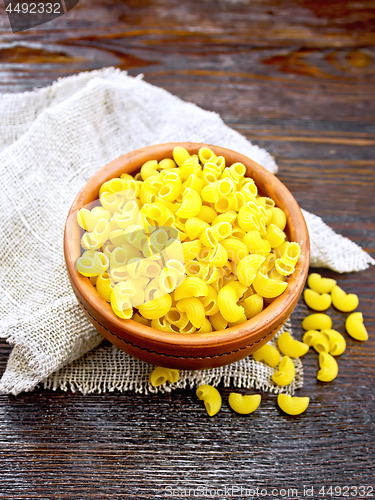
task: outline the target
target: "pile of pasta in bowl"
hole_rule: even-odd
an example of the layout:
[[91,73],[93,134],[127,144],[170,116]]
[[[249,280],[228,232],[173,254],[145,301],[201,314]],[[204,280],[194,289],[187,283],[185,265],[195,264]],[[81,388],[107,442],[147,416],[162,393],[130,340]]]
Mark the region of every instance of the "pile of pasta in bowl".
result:
[[288,241],[285,233],[286,215],[271,199],[260,194],[254,180],[246,175],[246,168],[241,162],[227,165],[224,156],[217,156],[207,147],[202,147],[197,154],[190,154],[184,147],[174,147],[173,158],[146,161],[135,176],[125,173],[104,183],[100,188],[98,204],[93,207],[80,208],[76,220],[84,232],[81,241],[82,253],[76,262],[76,268],[83,275],[89,278],[99,295],[110,304],[114,313],[123,320],[130,319],[161,331],[188,334],[213,332],[237,325],[256,316],[274,299],[286,290],[289,276],[293,273],[301,252],[299,243]]

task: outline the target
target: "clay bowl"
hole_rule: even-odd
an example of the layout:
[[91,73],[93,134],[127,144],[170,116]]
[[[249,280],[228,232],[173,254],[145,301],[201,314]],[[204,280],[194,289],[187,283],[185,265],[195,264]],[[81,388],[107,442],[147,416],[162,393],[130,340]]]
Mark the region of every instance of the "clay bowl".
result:
[[297,304],[307,276],[309,264],[309,241],[307,228],[299,206],[290,192],[275,176],[259,165],[245,156],[230,150],[215,146],[208,145],[216,154],[224,156],[228,166],[239,161],[246,166],[248,176],[252,177],[263,195],[271,197],[286,214],[287,220],[286,232],[290,240],[298,242],[301,246],[302,252],[294,273],[290,277],[286,291],[266,307],[259,315],[237,326],[211,333],[186,335],[163,332],[130,320],[122,320],[114,314],[109,304],[97,294],[89,279],[78,273],[74,266],[75,261],[80,255],[80,241],[83,231],[77,224],[75,214],[82,207],[98,199],[99,188],[101,184],[125,172],[133,174],[139,171],[143,163],[152,159],[160,160],[172,156],[172,151],[175,146],[182,145],[192,154],[207,144],[189,143],[167,143],[143,148],[124,155],[106,165],[89,180],[76,197],[70,210],[65,229],[64,242],[65,259],[70,281],[79,302],[90,321],[103,336],[119,348],[134,357],[155,365],[188,370],[205,369],[222,366],[244,358],[269,341],[283,325]]

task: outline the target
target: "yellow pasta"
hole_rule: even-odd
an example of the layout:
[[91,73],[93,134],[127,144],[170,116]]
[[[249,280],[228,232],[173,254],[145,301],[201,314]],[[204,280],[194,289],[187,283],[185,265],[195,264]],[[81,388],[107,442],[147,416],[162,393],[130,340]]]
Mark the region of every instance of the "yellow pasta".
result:
[[201,210],[202,204],[202,200],[200,194],[192,188],[186,188],[183,194],[183,198],[181,206],[176,212],[176,215],[179,217],[186,218],[193,217],[199,214]]
[[228,400],[230,407],[236,412],[240,414],[248,414],[252,413],[259,407],[261,400],[261,395],[257,394],[253,395],[243,395],[236,393],[230,393]]
[[307,305],[312,309],[318,311],[323,311],[329,308],[331,304],[331,295],[327,293],[320,294],[320,293],[313,291],[315,290],[305,289],[304,294],[304,299]]
[[226,320],[225,319],[220,312],[215,313],[214,315],[210,316],[210,321],[212,325],[216,331],[224,330],[228,325],[228,321]]
[[222,179],[214,182],[204,187],[201,192],[201,196],[204,201],[211,203],[216,203],[220,199],[225,197],[233,193],[234,193],[235,187],[232,181],[228,179]]
[[101,273],[103,274],[98,275],[95,286],[98,293],[102,298],[108,302],[110,302],[112,293],[113,285],[108,274],[109,273]]
[[207,318],[205,318],[202,326],[201,327],[196,333],[208,333],[213,331],[212,326],[210,322]]
[[139,311],[145,318],[150,319],[156,319],[161,317],[165,315],[170,309],[172,304],[172,300],[170,294],[165,294],[165,295],[140,305],[139,307]]
[[286,218],[285,213],[281,209],[277,207],[274,207],[269,209],[272,215],[270,222],[278,227],[283,231],[286,225]]
[[368,338],[368,334],[363,322],[363,314],[360,312],[356,312],[349,315],[346,320],[345,324],[346,330],[350,336],[357,340],[362,341],[366,341]]
[[276,225],[271,223],[267,228],[266,234],[264,238],[270,242],[271,248],[277,247],[283,243],[286,237],[285,233]]
[[141,174],[143,181],[147,179],[149,177],[157,175],[159,173],[157,168],[158,164],[159,163],[155,160],[151,160],[144,163],[141,168]]
[[309,330],[304,334],[303,338],[303,342],[309,346],[313,347],[318,353],[323,352],[330,352],[330,341],[327,335],[323,334],[324,331],[328,332],[328,329],[321,332],[316,330]]
[[194,259],[199,253],[201,249],[202,245],[200,240],[194,240],[196,241],[184,242],[182,244],[182,248],[184,259],[187,260],[185,261]]
[[278,407],[286,413],[290,415],[298,415],[303,413],[307,408],[309,404],[309,397],[293,397],[289,395],[283,394],[279,394],[277,399]]
[[228,256],[227,252],[223,246],[219,243],[212,249],[211,248],[203,258],[202,256],[202,261],[208,263],[209,267],[222,267],[226,265],[228,261]]
[[175,369],[160,367],[156,367],[152,372],[150,376],[150,383],[153,387],[157,387],[166,383],[166,382],[175,383],[179,380],[179,370]]
[[173,150],[173,158],[176,164],[180,167],[181,167],[184,162],[192,156],[190,154],[185,148],[181,147],[175,147]]
[[300,245],[296,242],[289,242],[286,246],[285,250],[282,255],[281,258],[284,263],[291,266],[295,266],[299,258],[301,253],[301,249]]
[[207,162],[211,162],[216,163],[217,159],[218,159],[214,152],[209,148],[207,147],[202,147],[199,151],[198,153],[199,159],[202,163],[202,164],[206,164]]
[[102,219],[109,221],[110,217],[110,212],[106,210],[102,207],[94,207],[91,211],[84,208],[80,209],[77,215],[77,221],[81,228],[89,232],[93,231],[97,223]]
[[137,322],[146,326],[150,326],[151,323],[150,320],[147,319],[142,316],[137,312],[135,312],[132,317],[131,319]]
[[228,259],[237,263],[240,263],[249,254],[247,246],[244,242],[234,238],[227,238],[223,240],[222,239],[221,244],[227,252]]
[[336,378],[338,373],[338,366],[337,362],[333,356],[328,353],[324,352],[320,352],[319,357],[319,363],[320,369],[317,375],[317,379],[324,382],[330,382]]
[[130,319],[133,314],[133,307],[131,303],[131,299],[136,293],[134,288],[124,281],[116,284],[113,289],[111,296],[111,304],[112,308],[116,315],[123,319]]
[[332,329],[332,322],[331,318],[327,315],[322,313],[315,313],[317,314],[312,314],[304,318],[302,325],[303,330],[317,330]]
[[203,400],[205,405],[206,410],[209,416],[213,416],[218,413],[221,407],[222,403],[222,399],[220,394],[218,390],[212,386],[208,385],[200,385],[196,390],[197,397],[201,400]]
[[321,334],[327,338],[329,342],[329,353],[334,356],[339,356],[345,351],[346,347],[346,342],[344,337],[338,331],[331,329],[321,330]]
[[99,206],[82,208],[77,214],[77,223],[84,232],[81,237],[82,255],[76,261],[77,270],[89,279],[101,297],[110,303],[115,314],[123,319],[130,319],[165,332],[188,334],[223,330],[253,318],[288,286],[288,276],[293,272],[300,254],[298,243],[285,241],[286,216],[271,198],[260,195],[253,179],[245,176],[247,168],[239,162],[226,166],[225,157],[219,157],[208,147],[201,148],[197,154],[190,154],[184,147],[175,147],[171,158],[147,160],[135,176],[125,173],[103,183],[99,190]]
[[263,255],[265,258],[269,254],[271,250],[271,246],[269,242],[261,237],[260,231],[254,230],[256,231],[251,231],[247,232],[244,238],[244,242],[247,244],[249,252],[255,254]]
[[359,301],[358,296],[354,294],[348,294],[342,289],[335,284],[331,292],[332,299],[332,303],[337,310],[344,312],[349,312],[354,311],[358,307]]
[[264,261],[265,257],[261,255],[255,254],[251,254],[243,258],[239,263],[237,269],[237,276],[239,281],[244,285],[248,286],[252,285],[257,274],[259,268]]
[[294,266],[286,264],[281,258],[277,258],[275,261],[275,270],[282,276],[287,276],[293,273],[294,269],[295,269]]
[[247,319],[250,319],[256,316],[262,311],[264,306],[264,302],[263,297],[257,294],[254,294],[249,297],[245,298],[240,304],[244,309],[245,315]]
[[330,293],[337,282],[336,280],[329,278],[324,278],[317,273],[311,273],[308,278],[307,283],[309,288],[320,294]]
[[229,212],[222,213],[217,216],[212,222],[213,225],[222,222],[227,222],[231,225],[233,225],[237,217],[237,213],[233,211],[227,211]]
[[199,237],[203,231],[209,227],[209,224],[203,220],[197,217],[192,217],[188,219],[187,220],[185,224],[185,230],[188,237],[192,240],[199,238]]
[[215,210],[221,214],[223,214],[232,211],[237,211],[239,208],[239,203],[235,192],[227,196],[220,198],[214,205]]
[[279,365],[280,361],[280,353],[277,348],[269,344],[265,344],[265,345],[253,353],[252,356],[255,361],[261,362],[265,363],[271,367],[275,367]]
[[204,297],[208,295],[208,287],[206,283],[202,279],[195,277],[187,277],[176,289],[174,292],[174,297],[176,301],[184,298],[195,297]]
[[217,299],[217,293],[213,287],[209,285],[206,287],[208,288],[208,292],[206,296],[201,298],[200,299],[204,307],[206,316],[212,316],[219,312],[219,307]]
[[220,242],[220,241],[228,238],[231,234],[232,229],[230,223],[226,221],[221,221],[211,226],[211,233],[216,242]]
[[260,295],[265,298],[273,298],[278,296],[282,294],[286,290],[287,286],[287,282],[276,281],[276,280],[271,278],[259,271],[258,271],[255,278],[253,282],[253,286],[256,292]]
[[189,320],[197,329],[201,328],[204,322],[205,318],[205,309],[202,303],[198,298],[194,297],[190,297],[188,298],[184,298],[177,301],[176,306],[179,312],[184,312]]
[[293,339],[289,332],[283,332],[279,337],[277,342],[280,352],[284,355],[293,358],[301,357],[306,354],[309,349],[309,346],[303,342]]
[[272,379],[277,385],[281,386],[285,386],[290,384],[293,380],[295,376],[295,367],[293,362],[289,356],[284,356],[281,361],[278,367],[278,371],[277,371],[272,375]]
[[77,259],[76,263],[76,267],[79,272],[84,276],[89,277],[97,276],[105,272],[109,265],[109,261],[107,256],[102,253],[98,252],[90,251],[92,252],[85,252],[81,257]]
[[218,296],[218,301],[219,309],[221,313],[225,320],[229,322],[234,322],[238,320],[244,316],[244,307],[237,305],[237,296],[235,291],[230,285],[226,285],[219,291]]
[[200,211],[197,216],[200,219],[208,223],[212,223],[218,215],[216,211],[211,207],[210,206],[202,205],[202,207]]

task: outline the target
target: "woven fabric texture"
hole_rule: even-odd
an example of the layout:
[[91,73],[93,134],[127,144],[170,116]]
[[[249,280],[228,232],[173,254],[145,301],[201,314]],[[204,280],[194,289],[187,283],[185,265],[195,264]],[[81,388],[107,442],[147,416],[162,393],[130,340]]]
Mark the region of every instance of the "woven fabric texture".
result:
[[[33,390],[41,381],[48,387],[94,392],[118,389],[151,390],[147,382],[150,367],[129,357],[106,343],[99,347],[102,339],[83,314],[70,287],[64,263],[62,242],[65,220],[70,206],[80,188],[94,173],[111,160],[132,150],[152,144],[175,141],[191,141],[217,144],[241,152],[274,173],[278,171],[274,159],[265,151],[253,145],[238,133],[226,126],[218,115],[181,100],[162,89],[146,83],[141,77],[133,78],[118,70],[108,68],[63,79],[44,89],[22,94],[0,96],[0,169],[2,184],[0,203],[2,210],[0,261],[0,336],[5,337],[13,347],[6,370],[0,382],[0,391],[13,394]],[[304,212],[309,228],[312,245],[312,264],[331,268],[339,272],[358,271],[373,263],[372,259],[355,244],[335,233],[317,216]],[[221,381],[244,387],[254,387],[275,391],[269,367],[248,358],[229,367],[201,372],[183,372],[178,387],[209,381],[215,384]],[[302,384],[302,364],[296,360],[297,376],[293,385],[284,389],[291,394]]]

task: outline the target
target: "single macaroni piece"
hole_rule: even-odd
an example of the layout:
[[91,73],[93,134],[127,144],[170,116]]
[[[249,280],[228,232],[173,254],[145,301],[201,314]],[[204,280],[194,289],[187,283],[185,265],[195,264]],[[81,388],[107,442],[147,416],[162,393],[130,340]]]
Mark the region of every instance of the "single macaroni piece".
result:
[[244,242],[247,244],[248,249],[250,253],[257,254],[261,255],[265,257],[269,254],[271,250],[271,246],[268,240],[263,239],[259,231],[255,230],[250,230],[252,231],[247,232],[244,238]]
[[319,355],[319,363],[320,369],[317,375],[317,379],[324,382],[330,382],[336,378],[338,373],[338,366],[337,362],[333,356],[325,352],[321,352]]
[[311,273],[308,278],[307,283],[309,288],[320,294],[330,293],[337,282],[333,279],[329,278],[323,278],[320,274],[316,273]]
[[252,354],[253,359],[256,361],[265,363],[271,367],[275,367],[279,365],[280,361],[280,353],[277,348],[268,344],[266,344]]
[[257,394],[253,395],[242,395],[238,393],[230,393],[228,400],[230,407],[236,412],[242,414],[248,414],[252,413],[259,407],[261,400],[261,395]]
[[[303,342],[309,346],[313,347],[318,353],[323,352],[329,353],[330,349],[330,341],[327,335],[325,335],[321,332],[316,330],[308,330],[303,337]],[[322,330],[326,332],[331,331],[330,328],[326,330]]]
[[158,163],[156,160],[152,160],[144,163],[141,168],[141,175],[144,182],[148,177],[154,176],[159,174],[157,167],[158,167]]
[[204,147],[202,147],[199,151],[198,153],[199,159],[203,164],[206,164],[208,162],[217,163],[215,162],[219,159],[218,158],[213,152],[210,148]]
[[277,400],[278,405],[282,411],[290,415],[297,415],[301,414],[306,411],[309,404],[309,397],[293,397],[289,395],[283,394],[279,394]]
[[103,273],[99,275],[98,276],[96,282],[96,289],[99,295],[103,298],[108,302],[112,301],[111,300],[112,291],[114,286],[109,277],[108,273]]
[[327,338],[329,342],[329,353],[334,356],[339,356],[345,351],[346,347],[346,342],[344,337],[338,331],[331,329],[321,330],[321,334]]
[[368,334],[363,322],[363,314],[360,312],[356,312],[349,315],[346,320],[345,324],[346,330],[350,336],[357,340],[362,341],[366,341],[368,338]]
[[197,216],[200,211],[202,206],[202,200],[200,194],[192,188],[186,188],[183,195],[182,203],[180,207],[176,212],[177,217],[186,218]]
[[191,157],[191,156],[188,151],[184,148],[178,146],[173,149],[173,158],[176,164],[180,167],[181,167],[184,162],[185,161]]
[[150,376],[150,383],[153,387],[157,387],[166,383],[167,382],[174,383],[179,380],[179,370],[175,369],[160,367],[156,367],[152,372]]
[[332,329],[332,322],[331,318],[327,315],[322,313],[315,313],[317,314],[312,314],[305,317],[302,323],[302,328],[305,330],[315,330]]
[[209,416],[213,416],[218,413],[221,407],[222,403],[222,399],[220,394],[217,389],[210,385],[200,385],[196,390],[197,397],[201,400],[203,400],[205,405],[206,410]]
[[235,322],[244,316],[244,307],[237,305],[237,298],[236,291],[230,285],[226,285],[219,291],[218,296],[218,301],[219,309],[221,313],[225,320],[229,322]]
[[264,306],[264,302],[263,297],[262,297],[258,294],[254,294],[249,297],[245,298],[240,304],[244,308],[246,319],[250,319],[254,317],[262,311]]
[[277,207],[274,207],[269,209],[270,214],[271,213],[272,217],[269,222],[277,226],[283,231],[286,225],[286,218],[285,213],[281,209]]
[[278,347],[280,351],[283,355],[288,356],[294,358],[300,357],[307,353],[309,346],[303,342],[293,339],[289,332],[283,332],[278,339]]
[[77,215],[77,221],[80,227],[85,230],[90,232],[93,231],[99,220],[104,219],[109,221],[110,217],[110,212],[106,210],[101,207],[94,207],[91,211],[84,208],[80,209]]
[[333,306],[340,311],[345,312],[349,312],[353,311],[358,307],[359,301],[358,296],[354,294],[348,294],[342,289],[336,285],[333,288],[331,292]]
[[228,321],[224,319],[221,313],[219,311],[211,316],[210,317],[210,321],[213,327],[216,331],[224,330],[228,325]]
[[286,237],[285,233],[276,225],[271,223],[267,228],[265,239],[268,240],[271,245],[271,249],[280,245],[285,241]]
[[281,361],[278,367],[278,371],[277,371],[272,375],[272,379],[277,385],[281,386],[285,386],[290,384],[293,380],[295,376],[295,368],[294,364],[292,360],[289,356],[284,356]]
[[304,291],[304,299],[307,305],[312,309],[318,311],[323,311],[329,308],[331,304],[331,295],[327,293],[320,294],[313,290],[307,288]]
[[205,318],[205,309],[202,303],[198,298],[194,297],[184,298],[176,302],[176,308],[181,312],[185,313],[188,319],[195,327],[199,329],[203,326]]
[[253,286],[256,292],[257,293],[265,298],[273,298],[278,296],[282,294],[286,289],[289,283],[275,280],[264,274],[260,271],[258,271],[253,283]]
[[234,238],[228,238],[221,241],[221,244],[227,252],[228,259],[237,263],[241,263],[248,255],[248,249],[246,244],[242,241],[238,239]]
[[264,261],[265,257],[261,255],[256,254],[252,254],[244,257],[239,263],[237,269],[237,277],[240,282],[244,285],[248,287],[252,284],[257,274],[259,268]]
[[254,180],[246,176],[246,166],[239,162],[227,165],[224,157],[219,157],[208,147],[203,147],[195,155],[179,146],[174,149],[170,158],[147,160],[135,176],[126,173],[102,183],[99,190],[99,206],[83,208],[76,214],[81,238],[81,255],[76,262],[76,269],[92,283],[101,298],[110,303],[114,313],[121,319],[133,319],[137,322],[165,332],[187,334],[225,330],[255,317],[288,287],[288,275],[293,273],[301,252],[297,242],[288,241],[284,230],[287,222],[285,213],[275,205],[275,201],[259,192]]
[[82,256],[77,259],[76,264],[77,269],[83,276],[90,277],[97,276],[105,272],[109,266],[109,262],[108,257],[104,254],[99,252],[91,251],[86,251]]
[[209,224],[203,220],[197,217],[192,217],[188,219],[187,218],[185,225],[185,229],[186,233],[191,240],[193,240],[199,237],[203,231],[209,227]]
[[176,289],[174,292],[174,299],[177,301],[184,298],[193,297],[206,297],[208,294],[208,286],[202,279],[195,277],[187,277]]
[[143,304],[139,305],[139,311],[141,315],[148,319],[156,319],[160,318],[166,314],[170,309],[172,305],[172,299],[169,294],[165,294],[165,295],[147,302]]

